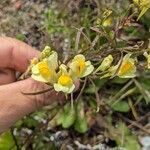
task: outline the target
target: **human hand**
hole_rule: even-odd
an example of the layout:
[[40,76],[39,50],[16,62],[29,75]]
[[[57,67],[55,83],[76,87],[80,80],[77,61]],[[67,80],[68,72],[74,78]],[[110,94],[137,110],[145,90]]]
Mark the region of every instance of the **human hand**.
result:
[[48,88],[48,86],[42,83],[35,81],[30,78],[25,80],[15,82],[16,80],[15,71],[24,72],[27,68],[31,59],[34,57],[38,57],[39,53],[39,52],[26,44],[17,40],[11,38],[5,37],[1,37],[0,40],[0,94],[0,133],[8,128],[13,124],[19,119],[28,114],[38,109],[39,107],[44,106],[50,104],[55,101],[59,99],[63,99],[64,96],[59,94],[54,91],[49,91],[49,92],[37,95],[25,95],[21,93],[23,92],[27,93],[30,92],[34,92],[43,90]]

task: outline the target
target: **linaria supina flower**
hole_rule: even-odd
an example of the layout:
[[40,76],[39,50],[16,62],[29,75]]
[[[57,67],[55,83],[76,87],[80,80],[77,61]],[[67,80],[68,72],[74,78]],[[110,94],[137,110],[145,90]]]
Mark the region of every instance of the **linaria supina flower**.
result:
[[101,71],[105,71],[109,68],[110,68],[111,65],[113,61],[113,59],[112,55],[108,55],[108,56],[104,58],[104,59],[98,68],[97,68],[95,72]]
[[[53,51],[49,51],[49,55],[48,52],[48,48],[47,50],[47,56],[45,55],[41,61],[34,65],[33,66],[31,70],[32,74],[31,77],[35,80],[47,83],[52,83],[56,82],[56,77],[57,79],[56,72],[57,71],[55,71],[58,66],[58,57],[57,53]],[[43,55],[43,54],[44,53],[40,54]]]
[[75,84],[74,86],[73,80],[69,74],[67,70],[67,66],[66,66],[63,64],[61,64],[59,68],[60,70],[58,73],[58,79],[57,83],[54,83],[54,89],[59,92],[60,91],[64,92],[65,93],[71,93],[75,88]]
[[84,55],[80,54],[79,54],[75,56],[69,65],[70,71],[71,76],[74,78],[81,78],[86,76],[92,73],[94,69],[94,67],[91,63],[90,61],[86,61]]
[[121,65],[120,66],[120,61],[116,66],[112,66],[107,70],[109,71],[100,78],[103,78],[110,77],[115,75],[116,72],[116,76],[117,76],[121,78],[132,78],[136,76],[136,70],[135,61],[132,57],[131,59],[131,54],[126,54],[123,58]]
[[136,73],[135,75],[136,71],[135,61],[132,57],[131,59],[131,54],[126,54],[123,59],[122,63],[117,74],[120,78],[132,78],[136,76]]

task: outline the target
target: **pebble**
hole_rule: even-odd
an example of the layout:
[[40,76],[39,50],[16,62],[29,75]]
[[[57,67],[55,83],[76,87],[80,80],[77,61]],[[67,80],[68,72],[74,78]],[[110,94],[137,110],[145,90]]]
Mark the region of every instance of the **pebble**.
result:
[[142,150],[150,150],[150,136],[145,136],[140,138],[140,143],[141,143],[143,147]]

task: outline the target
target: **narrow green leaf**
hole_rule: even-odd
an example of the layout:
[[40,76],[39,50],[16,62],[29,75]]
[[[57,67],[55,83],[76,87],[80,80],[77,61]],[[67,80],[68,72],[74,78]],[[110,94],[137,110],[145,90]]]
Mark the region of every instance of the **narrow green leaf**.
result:
[[74,126],[74,128],[77,132],[81,133],[85,133],[88,129],[88,124],[85,116],[84,105],[83,101],[80,99],[77,104],[76,107],[76,114],[77,114]]
[[138,20],[146,13],[149,8],[145,7],[143,7],[143,8],[139,15],[137,19]]
[[131,109],[130,108],[128,104],[128,102],[124,101],[120,101],[116,103],[115,103],[112,105],[110,105],[113,110],[120,112],[127,112]]

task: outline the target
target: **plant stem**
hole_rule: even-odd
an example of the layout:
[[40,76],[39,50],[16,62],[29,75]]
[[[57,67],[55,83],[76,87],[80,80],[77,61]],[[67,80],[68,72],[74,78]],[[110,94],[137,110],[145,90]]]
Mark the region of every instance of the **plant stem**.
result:
[[85,89],[86,84],[87,80],[87,78],[85,78],[83,85],[80,92],[77,97],[76,100],[77,102],[78,100],[82,94],[84,89]]

